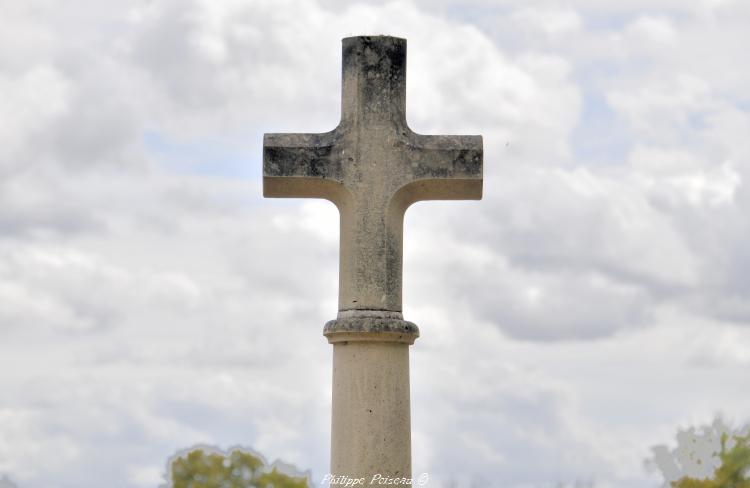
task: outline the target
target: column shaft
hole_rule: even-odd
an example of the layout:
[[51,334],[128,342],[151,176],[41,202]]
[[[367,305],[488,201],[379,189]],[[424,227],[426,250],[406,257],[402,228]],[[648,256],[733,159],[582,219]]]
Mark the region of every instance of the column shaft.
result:
[[375,475],[411,478],[410,384],[409,379],[409,344],[400,342],[364,342],[338,342],[333,344],[333,386],[331,474],[365,479],[365,487]]

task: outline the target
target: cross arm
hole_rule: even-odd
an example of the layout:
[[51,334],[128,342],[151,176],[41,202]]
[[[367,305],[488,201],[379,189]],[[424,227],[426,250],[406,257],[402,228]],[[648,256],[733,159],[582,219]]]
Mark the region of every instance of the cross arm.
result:
[[421,200],[478,200],[482,198],[483,173],[483,143],[482,136],[465,136],[425,135],[410,133],[407,145],[407,157],[411,172],[411,181],[400,189],[397,198],[404,207]]
[[264,134],[263,157],[263,197],[292,197],[325,198],[338,204],[344,191],[343,184],[343,172],[341,158],[336,149],[337,135],[335,131],[325,133],[297,134],[292,133]]

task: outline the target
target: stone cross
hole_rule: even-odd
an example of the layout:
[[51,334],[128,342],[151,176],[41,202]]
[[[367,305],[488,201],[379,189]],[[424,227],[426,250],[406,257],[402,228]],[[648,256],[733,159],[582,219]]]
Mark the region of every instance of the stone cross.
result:
[[343,40],[342,107],[340,124],[332,131],[319,134],[268,134],[264,135],[263,190],[265,197],[308,197],[329,199],[339,208],[340,220],[339,310],[337,319],[327,323],[323,332],[334,347],[331,475],[365,479],[368,484],[373,476],[411,477],[411,464],[408,348],[420,334],[416,325],[402,319],[402,247],[403,219],[406,209],[415,201],[442,199],[480,199],[482,194],[482,136],[436,136],[415,134],[407,125],[405,113],[406,73],[406,39],[383,36],[348,37]]

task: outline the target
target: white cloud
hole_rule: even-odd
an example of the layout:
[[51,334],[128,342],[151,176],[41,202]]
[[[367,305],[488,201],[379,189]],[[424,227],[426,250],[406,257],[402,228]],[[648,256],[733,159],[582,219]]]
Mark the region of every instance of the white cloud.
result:
[[150,466],[131,466],[129,480],[136,486],[147,488],[152,488],[158,486],[164,479],[164,467],[161,465],[154,465]]
[[614,109],[625,117],[638,137],[646,140],[665,139],[671,142],[680,137],[686,131],[690,131],[691,116],[695,116],[710,109],[713,101],[710,85],[706,80],[687,74],[679,74],[669,79],[654,80],[635,90],[630,86],[610,92],[608,100]]
[[511,16],[512,21],[526,24],[530,27],[541,31],[550,36],[557,36],[580,30],[583,22],[578,12],[570,8],[543,8],[539,9],[529,8],[524,8],[515,11]]
[[645,37],[650,43],[673,43],[677,41],[677,33],[671,22],[668,18],[647,15],[643,15],[627,26],[625,35],[629,38],[636,39]]
[[0,103],[0,109],[7,119],[0,129],[0,142],[4,149],[4,155],[0,160],[3,173],[13,170],[17,170],[20,165],[18,152],[24,144],[34,144],[33,139],[41,126],[63,113],[69,106],[69,90],[68,83],[63,75],[51,65],[37,65],[17,76],[0,73],[0,91],[5,94]]
[[[77,441],[65,433],[45,432],[38,414],[23,410],[4,407],[0,412],[0,420],[3,426],[3,436],[0,436],[0,457],[3,461],[0,465],[0,470],[13,472],[16,479],[21,482],[31,479],[36,475],[36,467],[40,459],[46,459],[45,468],[54,471],[64,469],[66,465],[80,462],[80,448]],[[46,455],[55,452],[54,456]]]

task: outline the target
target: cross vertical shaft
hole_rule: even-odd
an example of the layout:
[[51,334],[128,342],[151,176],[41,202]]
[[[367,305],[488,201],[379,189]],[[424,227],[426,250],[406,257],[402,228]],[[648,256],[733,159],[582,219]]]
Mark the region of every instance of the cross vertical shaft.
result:
[[327,323],[323,332],[334,347],[332,446],[331,474],[370,478],[375,475],[410,478],[411,468],[408,348],[419,335],[416,325],[402,318],[402,267],[403,217],[407,208],[415,201],[441,199],[481,199],[482,190],[482,136],[431,136],[416,134],[408,128],[405,115],[406,72],[406,40],[392,37],[350,37],[343,40],[341,123],[332,131],[320,134],[265,134],[264,139],[264,197],[309,197],[330,199],[338,208],[340,217],[339,309],[337,319]]

